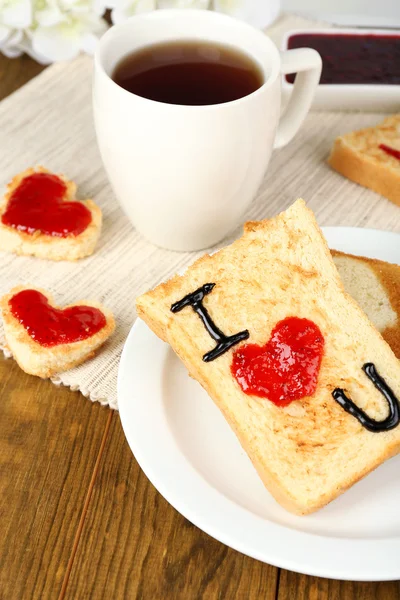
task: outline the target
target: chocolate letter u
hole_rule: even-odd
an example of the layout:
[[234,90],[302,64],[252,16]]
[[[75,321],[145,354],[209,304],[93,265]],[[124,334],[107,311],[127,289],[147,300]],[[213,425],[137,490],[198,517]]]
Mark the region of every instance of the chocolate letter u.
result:
[[384,420],[378,421],[371,418],[360,408],[356,406],[352,400],[347,397],[343,389],[337,388],[332,392],[333,397],[344,410],[356,418],[360,422],[363,427],[372,432],[378,432],[387,431],[394,428],[399,424],[400,418],[399,403],[391,388],[387,385],[385,381],[378,373],[373,363],[366,363],[363,367],[364,372],[387,401],[389,409],[389,414]]

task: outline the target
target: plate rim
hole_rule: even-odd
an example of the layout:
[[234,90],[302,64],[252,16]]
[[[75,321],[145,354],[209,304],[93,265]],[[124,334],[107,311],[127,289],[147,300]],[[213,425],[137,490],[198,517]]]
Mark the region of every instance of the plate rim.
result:
[[[176,510],[197,527],[215,539],[244,554],[272,565],[305,574],[344,580],[371,581],[385,581],[400,579],[400,563],[383,571],[381,566],[377,571],[374,564],[348,566],[348,554],[356,555],[360,564],[360,555],[364,561],[370,551],[377,556],[386,552],[400,554],[400,536],[389,538],[338,538],[303,531],[269,521],[239,505],[216,489],[212,488],[229,510],[233,509],[247,522],[249,517],[260,528],[260,521],[273,534],[278,533],[286,539],[289,535],[292,541],[305,543],[312,542],[319,548],[317,556],[321,557],[321,551],[328,556],[335,555],[335,560],[324,564],[324,557],[319,564],[311,564],[303,558],[293,560],[268,547],[260,552],[249,546],[247,541],[243,542],[225,530],[226,524],[220,529],[213,524],[209,525],[209,519],[196,513],[196,506],[187,506],[187,499],[174,493],[174,487],[168,487],[146,458],[142,448],[135,440],[129,425],[128,403],[124,400],[128,395],[123,393],[125,372],[132,372],[134,369],[125,369],[126,362],[132,363],[132,356],[135,352],[135,338],[151,334],[166,353],[168,346],[159,340],[142,321],[138,318],[133,325],[125,343],[119,364],[117,389],[121,421],[128,444],[142,470],[155,488]],[[365,228],[333,226],[321,228],[328,235],[333,230],[339,234],[342,229],[348,234],[352,229],[366,234],[379,234],[385,236],[400,238],[400,234],[396,232]],[[197,472],[193,466],[189,463],[194,475],[201,483],[201,487],[212,487]],[[346,559],[337,560],[346,547]]]

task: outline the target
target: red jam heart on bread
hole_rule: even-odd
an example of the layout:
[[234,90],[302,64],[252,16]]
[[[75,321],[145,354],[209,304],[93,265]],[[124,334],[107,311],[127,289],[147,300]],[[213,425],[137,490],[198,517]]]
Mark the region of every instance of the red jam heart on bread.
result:
[[288,317],[277,324],[273,330],[270,338],[264,346],[253,344],[247,344],[234,351],[231,367],[231,371],[245,394],[266,398],[279,406],[284,406],[295,400],[311,395],[315,392],[324,348],[324,338],[318,326],[310,320],[293,317]]
[[22,179],[18,186],[12,193],[9,199],[5,210],[1,218],[3,224],[29,234],[33,234],[38,231],[44,234],[56,237],[76,236],[85,231],[92,221],[91,213],[85,205],[78,201],[66,201],[67,185],[58,176],[44,172],[36,172]]
[[106,318],[102,311],[94,307],[81,305],[77,305],[63,309],[59,309],[50,305],[47,296],[36,290],[28,289],[15,294],[9,301],[11,313],[21,324],[33,340],[42,346],[47,347],[76,342],[88,339],[106,326]]

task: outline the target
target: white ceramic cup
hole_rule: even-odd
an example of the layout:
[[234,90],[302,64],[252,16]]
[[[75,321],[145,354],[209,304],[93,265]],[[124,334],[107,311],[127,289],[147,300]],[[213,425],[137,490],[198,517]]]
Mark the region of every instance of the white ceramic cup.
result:
[[[321,60],[318,52],[307,48],[279,52],[271,40],[260,31],[241,21],[215,12],[203,10],[177,10],[169,9],[139,15],[108,30],[101,40],[95,58],[93,101],[95,126],[102,159],[111,184],[122,207],[136,229],[155,245],[179,251],[199,250],[216,244],[237,227],[259,188],[269,162],[272,150],[288,143],[296,133],[308,111],[320,78]],[[128,92],[114,82],[111,77],[115,67],[121,59],[134,50],[156,43],[178,39],[186,40],[201,39],[236,47],[249,54],[260,66],[264,75],[264,84],[256,91],[238,100],[222,104],[203,106],[172,105],[145,99]],[[281,74],[298,72],[291,99],[281,119]]]

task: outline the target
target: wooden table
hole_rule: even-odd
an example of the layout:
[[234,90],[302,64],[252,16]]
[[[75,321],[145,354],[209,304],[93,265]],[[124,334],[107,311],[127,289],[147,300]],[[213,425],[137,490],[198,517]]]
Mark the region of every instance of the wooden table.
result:
[[[1,508],[0,563],[0,600],[46,599],[63,598],[70,600],[125,599],[138,598],[152,600],[182,599],[343,600],[394,600],[400,598],[400,582],[372,583],[342,582],[300,575],[270,566],[244,556],[214,540],[191,524],[171,507],[150,484],[133,457],[124,437],[118,413],[92,403],[79,394],[23,373],[14,361],[0,358],[0,395],[2,406],[0,425]],[[27,57],[11,61],[0,56],[0,97],[6,96],[40,72],[42,68]]]

